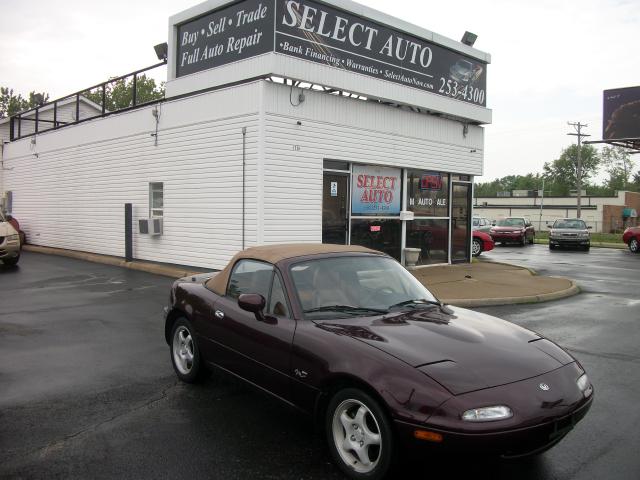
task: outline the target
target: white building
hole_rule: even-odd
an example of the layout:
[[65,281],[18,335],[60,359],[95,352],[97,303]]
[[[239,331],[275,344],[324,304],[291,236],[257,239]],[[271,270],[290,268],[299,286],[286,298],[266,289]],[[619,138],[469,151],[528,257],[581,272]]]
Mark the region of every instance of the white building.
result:
[[[547,224],[551,224],[558,218],[575,218],[577,214],[577,196],[562,197],[514,196],[512,197],[484,197],[474,198],[474,215],[494,220],[511,216],[522,216],[529,217],[538,230],[548,230]],[[581,218],[596,232],[619,232],[628,226],[637,225],[637,216],[640,211],[640,193],[624,191],[618,191],[615,196],[582,196],[581,201]]]
[[[33,244],[122,256],[125,249],[124,203],[133,204],[133,256],[139,259],[221,269],[237,250],[254,245],[285,242],[359,243],[385,251],[401,260],[405,246],[422,248],[422,263],[442,263],[468,260],[473,176],[483,174],[484,125],[491,122],[491,111],[486,108],[486,70],[490,55],[348,0],[323,2],[282,0],[232,2],[211,0],[169,19],[168,77],[165,101],[50,131],[15,139],[3,147],[0,191],[12,191],[13,211]],[[140,234],[137,222],[151,217],[163,219],[162,235]]]

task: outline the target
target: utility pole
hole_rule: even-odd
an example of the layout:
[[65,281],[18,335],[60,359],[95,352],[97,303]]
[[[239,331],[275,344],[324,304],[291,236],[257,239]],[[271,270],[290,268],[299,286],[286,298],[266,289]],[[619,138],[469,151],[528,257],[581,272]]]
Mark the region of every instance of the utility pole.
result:
[[573,126],[577,133],[569,133],[566,135],[574,136],[578,136],[577,151],[577,172],[576,170],[577,177],[576,181],[577,185],[577,218],[581,218],[581,199],[582,177],[581,150],[582,138],[590,136],[582,133],[582,128],[588,127],[588,124],[582,124],[579,122],[567,122],[569,126]]
[[544,196],[545,180],[543,176],[542,183],[542,193],[540,206],[539,221],[539,231],[543,231],[541,226],[543,210],[544,200]]

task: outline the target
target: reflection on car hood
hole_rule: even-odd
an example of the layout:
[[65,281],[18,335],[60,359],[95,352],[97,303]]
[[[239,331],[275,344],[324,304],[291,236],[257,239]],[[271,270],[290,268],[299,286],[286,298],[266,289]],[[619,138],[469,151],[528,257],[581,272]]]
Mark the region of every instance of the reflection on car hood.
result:
[[537,376],[573,362],[573,358],[556,345],[531,331],[497,318],[457,307],[449,307],[450,315],[437,307],[417,309],[402,313],[375,317],[342,319],[317,322],[320,327],[338,334],[352,336],[421,370],[455,394],[501,385]]

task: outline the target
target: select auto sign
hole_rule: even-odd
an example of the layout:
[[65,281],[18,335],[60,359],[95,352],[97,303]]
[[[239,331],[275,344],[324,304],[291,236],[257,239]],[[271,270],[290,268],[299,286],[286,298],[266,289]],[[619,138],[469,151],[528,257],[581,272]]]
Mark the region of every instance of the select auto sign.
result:
[[180,76],[211,68],[273,51],[277,53],[400,84],[482,106],[486,106],[486,63],[418,37],[402,32],[360,16],[312,0],[245,0],[178,26],[178,40],[176,74]]

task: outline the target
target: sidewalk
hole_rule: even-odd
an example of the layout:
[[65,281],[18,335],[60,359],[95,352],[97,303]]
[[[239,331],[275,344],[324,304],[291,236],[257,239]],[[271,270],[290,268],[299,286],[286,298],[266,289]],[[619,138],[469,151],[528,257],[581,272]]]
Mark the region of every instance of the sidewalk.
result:
[[463,307],[471,307],[541,302],[559,299],[577,294],[580,290],[574,282],[566,278],[539,276],[529,269],[508,264],[480,261],[470,264],[451,265],[428,267],[414,270],[411,272],[437,297],[445,303]]
[[[411,272],[442,301],[456,306],[467,307],[543,302],[567,297],[579,293],[579,288],[570,279],[540,276],[525,268],[512,265],[485,261],[480,261],[470,264],[448,265],[420,268]],[[32,252],[57,255],[116,266],[176,278],[202,273],[207,270],[192,267],[143,261],[126,262],[123,258],[42,246],[26,245],[22,249]]]

